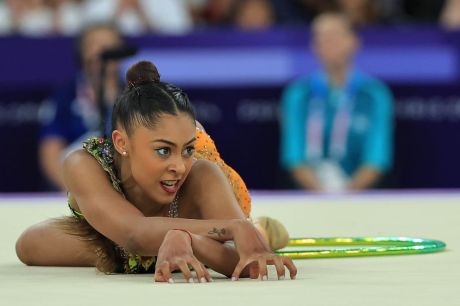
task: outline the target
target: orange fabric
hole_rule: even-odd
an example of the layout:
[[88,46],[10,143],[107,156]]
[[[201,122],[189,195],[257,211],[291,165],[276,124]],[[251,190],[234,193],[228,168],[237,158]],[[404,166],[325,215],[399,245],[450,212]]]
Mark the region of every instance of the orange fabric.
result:
[[217,164],[222,170],[228,179],[231,186],[233,190],[235,196],[242,210],[246,217],[249,217],[250,212],[251,208],[251,200],[249,192],[243,180],[239,174],[222,160],[213,140],[211,138],[207,133],[200,129],[197,129],[195,148],[195,156],[197,159],[208,160],[213,162]]

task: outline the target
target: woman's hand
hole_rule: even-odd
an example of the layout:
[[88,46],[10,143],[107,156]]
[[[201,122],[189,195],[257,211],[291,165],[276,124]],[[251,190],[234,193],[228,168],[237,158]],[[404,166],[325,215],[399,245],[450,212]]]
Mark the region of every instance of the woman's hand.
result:
[[192,236],[186,232],[181,230],[169,230],[166,235],[159,249],[155,269],[154,281],[174,283],[171,272],[179,269],[183,274],[186,281],[192,283],[194,282],[189,266],[192,266],[196,273],[198,282],[212,281],[209,273],[202,263],[197,260],[192,251]]
[[285,271],[285,266],[289,269],[291,279],[295,279],[297,272],[297,270],[294,264],[290,258],[273,254],[261,234],[250,221],[239,220],[232,229],[232,233],[235,246],[239,255],[240,259],[232,275],[232,280],[237,280],[245,267],[249,267],[249,274],[252,279],[258,278],[262,280],[268,280],[267,269],[267,265],[275,265],[277,272],[278,279],[280,280],[284,279]]

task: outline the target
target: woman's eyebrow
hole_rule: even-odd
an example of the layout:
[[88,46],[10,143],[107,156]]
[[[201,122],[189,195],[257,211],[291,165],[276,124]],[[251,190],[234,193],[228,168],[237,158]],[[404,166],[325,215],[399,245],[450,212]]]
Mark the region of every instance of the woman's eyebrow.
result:
[[[157,139],[150,142],[153,143],[158,142],[167,144],[174,147],[177,147],[177,144],[171,141],[164,139]],[[184,144],[184,146],[188,145],[195,141],[196,139],[196,137],[193,137],[193,138]]]

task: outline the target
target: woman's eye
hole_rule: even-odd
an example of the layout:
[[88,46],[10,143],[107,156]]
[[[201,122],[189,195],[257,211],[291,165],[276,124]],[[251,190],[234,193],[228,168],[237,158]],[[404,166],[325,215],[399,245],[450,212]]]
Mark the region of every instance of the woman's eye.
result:
[[184,155],[188,156],[192,156],[195,151],[195,148],[193,147],[187,147],[184,152]]
[[159,156],[168,156],[170,153],[170,149],[168,148],[159,148],[161,149],[157,149],[155,150]]

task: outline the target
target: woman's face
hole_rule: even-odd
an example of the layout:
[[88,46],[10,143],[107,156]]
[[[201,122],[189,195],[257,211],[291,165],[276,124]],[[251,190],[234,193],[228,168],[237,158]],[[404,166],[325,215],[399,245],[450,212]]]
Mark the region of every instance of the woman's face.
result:
[[141,126],[135,129],[130,137],[129,144],[129,152],[132,177],[136,183],[147,197],[156,203],[161,204],[168,204],[172,202],[188,174],[192,166],[196,131],[194,120],[188,115],[180,112],[178,115],[171,115],[167,114],[161,115],[154,128],[148,128]]

